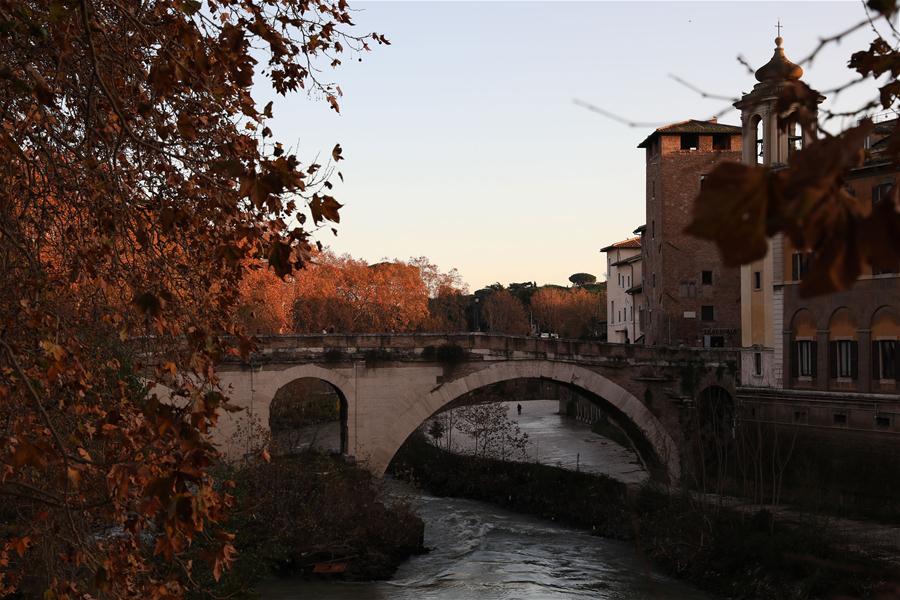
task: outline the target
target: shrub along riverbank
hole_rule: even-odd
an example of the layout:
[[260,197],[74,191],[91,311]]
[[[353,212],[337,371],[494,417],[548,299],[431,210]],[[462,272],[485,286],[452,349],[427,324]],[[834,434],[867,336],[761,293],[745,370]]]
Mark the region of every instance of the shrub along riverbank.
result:
[[[231,468],[224,475],[235,482],[235,506],[224,528],[235,535],[234,544],[238,552],[232,569],[225,572],[219,582],[207,581],[204,585],[214,591],[208,597],[253,597],[252,587],[261,579],[274,574],[316,578],[324,577],[348,580],[373,580],[390,578],[398,566],[411,555],[423,552],[424,524],[407,504],[387,497],[370,473],[335,456],[310,451],[297,456],[276,459],[269,463],[261,462],[239,468]],[[198,556],[203,554],[205,548],[197,547]]]
[[429,443],[424,436],[416,435],[407,442],[395,459],[392,468],[395,475],[416,484],[437,495],[461,497],[491,502],[509,509],[543,517],[604,536],[633,541],[638,549],[675,577],[681,578],[717,595],[737,599],[773,599],[860,598],[876,597],[879,590],[899,591],[886,582],[892,577],[889,569],[837,545],[822,525],[812,522],[805,528],[778,522],[766,511],[750,514],[698,502],[684,495],[675,495],[647,487],[630,493],[626,485],[606,477],[569,471],[544,465],[508,462],[448,453]]

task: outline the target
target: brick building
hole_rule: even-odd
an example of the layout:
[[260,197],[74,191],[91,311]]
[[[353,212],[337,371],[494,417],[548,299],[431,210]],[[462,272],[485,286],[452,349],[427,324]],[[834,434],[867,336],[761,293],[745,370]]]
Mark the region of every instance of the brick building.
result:
[[740,269],[723,267],[714,243],[686,235],[684,229],[690,221],[694,201],[699,191],[703,177],[721,161],[741,161],[741,128],[712,121],[690,120],[658,128],[637,146],[646,152],[646,224],[634,231],[641,234],[643,273],[644,321],[643,325],[644,343],[651,345],[722,346],[735,347],[740,346]]

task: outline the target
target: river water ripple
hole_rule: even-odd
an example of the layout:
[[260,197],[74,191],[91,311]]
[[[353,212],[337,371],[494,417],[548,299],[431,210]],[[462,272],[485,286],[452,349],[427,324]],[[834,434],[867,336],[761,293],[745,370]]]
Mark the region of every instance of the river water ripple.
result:
[[[425,543],[431,552],[407,560],[390,581],[358,583],[314,582],[291,579],[269,580],[258,588],[262,598],[269,600],[555,600],[583,598],[602,600],[699,600],[711,597],[660,573],[631,544],[594,536],[547,521],[508,511],[486,503],[462,499],[433,497],[392,479],[385,480],[390,493],[408,498],[425,523]],[[555,401],[524,402],[522,416],[515,414],[515,403],[510,403],[510,415],[530,437],[528,459],[562,466],[606,474],[629,483],[641,483],[647,476],[631,450],[591,433],[588,427],[556,414]]]
[[425,495],[395,481],[388,481],[391,491],[407,495],[426,524],[425,543],[432,551],[404,562],[391,581],[358,583],[312,582],[287,579],[270,580],[259,588],[262,598],[274,600],[413,600],[549,600],[579,598],[619,600],[702,600],[708,596],[661,574],[628,543],[600,538],[546,521],[507,511],[482,502]]

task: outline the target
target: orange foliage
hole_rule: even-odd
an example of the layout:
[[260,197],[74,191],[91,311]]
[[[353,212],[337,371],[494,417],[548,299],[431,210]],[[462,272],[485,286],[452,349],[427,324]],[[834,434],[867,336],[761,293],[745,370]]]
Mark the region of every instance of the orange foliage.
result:
[[[230,536],[220,525],[233,501],[227,483],[216,481],[209,467],[220,457],[210,438],[221,410],[230,409],[215,376],[215,364],[228,353],[247,353],[248,339],[235,348],[228,346],[236,331],[230,320],[247,265],[264,261],[283,277],[306,260],[311,245],[305,223],[338,222],[340,203],[327,194],[330,169],[304,164],[271,139],[272,104],[258,107],[251,94],[252,83],[266,80],[281,95],[301,88],[318,90],[337,111],[337,87],[318,82],[324,64],[338,65],[344,51],[364,51],[368,42],[387,43],[381,35],[351,36],[351,11],[344,0],[212,1],[0,0],[3,66],[0,70],[0,339],[0,492],[7,506],[0,541],[0,597],[181,599],[206,567],[216,579],[235,558]],[[285,318],[274,298],[259,296],[256,303],[273,309],[261,316],[269,325]],[[162,400],[148,391],[148,383],[164,383],[178,394]],[[272,277],[259,270],[248,276],[264,282]],[[342,158],[339,145],[330,156],[335,163]]]
[[542,330],[558,334],[563,337],[574,338],[593,336],[605,305],[605,298],[581,288],[542,288],[531,297],[531,305],[534,317]]
[[373,264],[346,255],[338,257],[327,251],[314,256],[308,265],[283,282],[265,269],[250,271],[240,285],[241,301],[237,314],[239,321],[247,330],[255,333],[388,332],[406,332],[427,329],[440,323],[429,312],[429,292],[433,290],[445,297],[452,296],[459,279],[455,271],[442,273],[423,257],[404,262],[392,261]]
[[493,292],[484,300],[483,311],[485,323],[489,331],[493,333],[503,333],[511,335],[527,335],[531,330],[527,314],[521,301],[506,290],[498,290]]

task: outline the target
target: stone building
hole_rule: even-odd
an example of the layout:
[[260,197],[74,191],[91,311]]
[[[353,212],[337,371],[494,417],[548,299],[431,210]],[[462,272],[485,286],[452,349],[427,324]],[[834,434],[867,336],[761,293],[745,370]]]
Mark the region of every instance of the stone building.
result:
[[[784,329],[784,315],[785,261],[791,254],[784,249],[784,236],[779,234],[769,240],[769,251],[763,259],[741,267],[741,326],[742,330],[741,379],[744,385],[783,388],[784,341],[781,333]],[[773,57],[755,73],[758,84],[733,105],[741,111],[743,135],[742,161],[746,164],[760,164],[775,167],[786,164],[791,153],[802,146],[804,140],[796,134],[796,125],[780,129],[775,105],[781,92],[790,81],[799,80],[803,73],[802,68],[787,59],[781,46],[782,38],[778,36]]]
[[634,343],[641,338],[642,333],[637,312],[642,304],[642,299],[639,293],[640,285],[642,281],[641,242],[639,237],[633,237],[612,244],[601,249],[607,256],[607,341],[615,343]]
[[[896,272],[875,272],[867,266],[850,291],[803,299],[798,291],[809,261],[810,249],[793,248],[786,236],[778,235],[769,240],[769,252],[765,258],[742,268],[742,383],[747,386],[825,391],[896,394],[898,373],[897,349],[900,332],[900,275]],[[741,110],[744,133],[743,161],[749,164],[785,165],[805,141],[794,124],[779,129],[774,107],[777,96],[786,83],[802,78],[803,69],[786,58],[778,37],[773,58],[756,72],[757,85],[734,106]],[[885,130],[889,130],[894,123],[880,123],[868,143],[868,157],[864,165],[850,173],[846,188],[858,198],[864,210],[870,210],[874,203],[886,201],[897,179],[898,169],[880,154]]]
[[[900,268],[887,272],[874,270],[867,265],[853,287],[849,291],[812,298],[802,298],[798,293],[799,283],[803,278],[808,253],[796,249],[785,239],[783,265],[785,326],[783,332],[784,355],[782,369],[785,388],[897,394],[897,389],[900,330]],[[898,167],[882,156],[883,147],[887,142],[883,135],[896,124],[896,119],[878,124],[868,143],[869,156],[864,165],[852,172],[847,181],[847,188],[860,202],[867,211],[880,202],[889,201],[891,192],[898,179]]]
[[690,222],[694,201],[699,192],[703,177],[722,161],[739,161],[741,157],[741,128],[712,121],[690,120],[658,128],[637,146],[646,152],[646,223],[634,232],[640,234],[643,255],[644,343],[650,345],[722,346],[738,347],[740,343],[740,269],[723,267],[715,244],[685,234],[684,229]]

